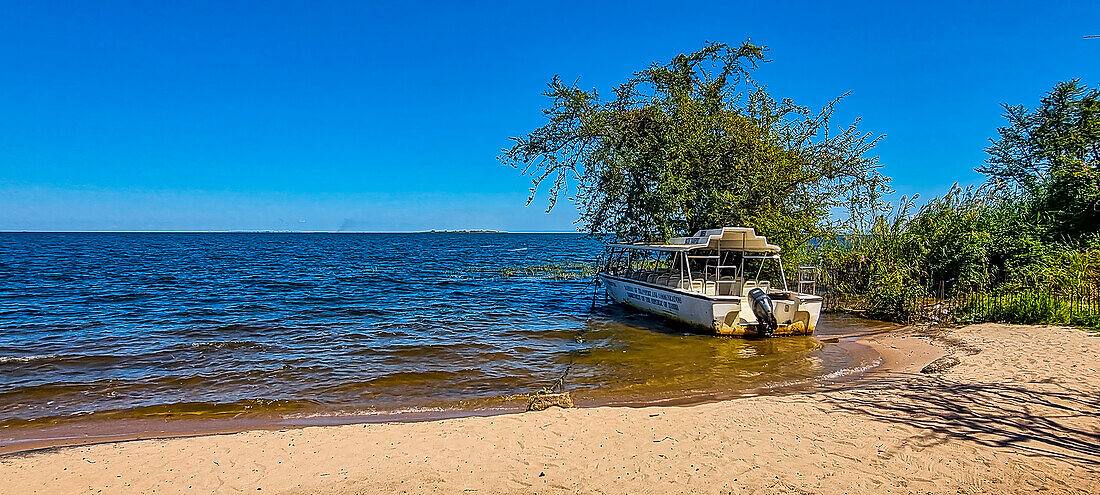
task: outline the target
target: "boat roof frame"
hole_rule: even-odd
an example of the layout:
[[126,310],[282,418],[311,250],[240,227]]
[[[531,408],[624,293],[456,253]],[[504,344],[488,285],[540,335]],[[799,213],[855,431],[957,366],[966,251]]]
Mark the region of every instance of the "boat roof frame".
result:
[[747,227],[723,227],[717,229],[701,230],[689,237],[675,237],[663,243],[612,243],[607,246],[614,249],[637,250],[664,252],[684,252],[703,249],[705,250],[728,251],[747,253],[763,253],[767,255],[777,255],[782,250],[779,246],[768,243],[766,237],[757,235],[754,229]]
[[[607,247],[613,249],[668,252],[684,252],[704,249],[717,250],[720,248],[703,244],[688,245],[676,244],[638,244],[610,243]],[[779,253],[771,250],[736,248],[722,248],[721,251],[728,251],[750,253],[767,253],[760,255],[746,256],[751,259],[780,259]]]

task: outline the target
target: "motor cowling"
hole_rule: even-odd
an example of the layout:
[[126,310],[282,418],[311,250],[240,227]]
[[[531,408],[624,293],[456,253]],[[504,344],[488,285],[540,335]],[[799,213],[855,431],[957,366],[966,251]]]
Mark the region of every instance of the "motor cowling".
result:
[[774,315],[774,305],[770,297],[761,288],[755,288],[749,291],[748,295],[751,300],[751,307],[757,319],[758,324],[757,328],[761,336],[770,336],[777,328],[777,321]]

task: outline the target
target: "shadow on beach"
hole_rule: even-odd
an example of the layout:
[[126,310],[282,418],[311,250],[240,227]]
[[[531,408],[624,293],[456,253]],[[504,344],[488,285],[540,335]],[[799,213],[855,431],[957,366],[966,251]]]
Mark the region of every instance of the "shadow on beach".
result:
[[931,446],[954,438],[972,441],[985,446],[1009,448],[1100,466],[1100,400],[1094,391],[1079,390],[1051,381],[1015,383],[961,383],[942,378],[916,375],[896,375],[897,380],[876,381],[841,395],[823,395],[824,400],[843,410],[866,415],[877,419],[911,426],[930,431],[913,439],[924,446]]

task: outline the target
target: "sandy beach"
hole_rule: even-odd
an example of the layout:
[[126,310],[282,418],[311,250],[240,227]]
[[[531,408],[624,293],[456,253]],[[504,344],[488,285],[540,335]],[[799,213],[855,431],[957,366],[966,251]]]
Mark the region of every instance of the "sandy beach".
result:
[[[952,329],[898,329],[865,339],[885,358],[881,368],[864,379],[809,393],[756,397],[685,407],[550,409],[542,412],[424,422],[334,426],[112,443],[11,454],[1,457],[2,493],[861,493],[1094,493],[1100,491],[1100,336],[1074,328],[984,324]],[[921,368],[942,357],[959,363],[939,373],[920,373]]]

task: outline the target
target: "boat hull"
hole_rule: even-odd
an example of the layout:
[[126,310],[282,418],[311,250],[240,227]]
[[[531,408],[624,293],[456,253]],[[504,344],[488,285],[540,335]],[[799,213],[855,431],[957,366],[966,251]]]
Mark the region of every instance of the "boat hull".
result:
[[[600,278],[609,297],[616,302],[650,313],[658,315],[722,335],[743,336],[760,336],[756,317],[751,308],[748,298],[739,296],[711,296],[613,275],[601,273]],[[794,335],[811,335],[819,320],[821,308],[821,298],[813,295],[782,291],[773,291],[768,294],[773,300],[778,327],[771,335],[775,336]]]

